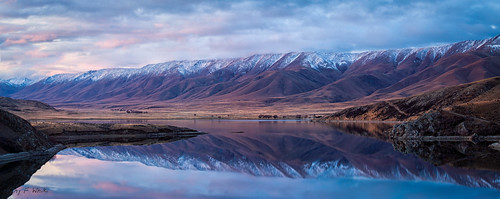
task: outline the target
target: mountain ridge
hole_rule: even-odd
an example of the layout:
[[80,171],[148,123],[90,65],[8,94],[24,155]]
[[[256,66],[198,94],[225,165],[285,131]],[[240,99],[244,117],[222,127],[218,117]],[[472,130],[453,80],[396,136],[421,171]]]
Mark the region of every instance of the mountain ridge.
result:
[[[432,47],[374,51],[358,53],[333,53],[303,52],[254,55],[242,58],[183,61],[174,61],[147,65],[141,68],[126,69],[122,68],[97,70],[84,73],[55,75],[28,86],[15,93],[7,95],[16,98],[40,100],[49,103],[102,103],[125,102],[130,100],[180,102],[192,102],[254,100],[258,102],[289,103],[333,103],[365,98],[371,100],[389,97],[403,97],[433,88],[469,82],[500,75],[500,71],[497,67],[500,63],[500,35],[486,40],[472,40]],[[472,76],[464,78],[454,78],[444,81],[443,77],[455,75],[446,73],[453,70],[464,74],[463,70],[474,71]],[[422,77],[437,81],[431,85],[422,87]]]

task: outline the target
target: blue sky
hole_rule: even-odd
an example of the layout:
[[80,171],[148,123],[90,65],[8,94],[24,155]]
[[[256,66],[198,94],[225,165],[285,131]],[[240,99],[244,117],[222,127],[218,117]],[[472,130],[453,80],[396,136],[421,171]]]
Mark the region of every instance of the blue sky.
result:
[[115,67],[140,67],[150,63],[155,63],[173,60],[182,60],[241,57],[259,53],[279,53],[295,51],[319,51],[342,52],[426,46],[472,39],[483,39],[500,34],[500,1],[495,0],[477,1],[454,0],[432,1],[395,1],[389,0],[333,1],[271,1],[265,0],[219,1],[184,0],[158,1],[154,0],[90,1],[73,0],[61,1],[50,0],[44,1],[0,0],[0,79],[19,77],[35,77]]

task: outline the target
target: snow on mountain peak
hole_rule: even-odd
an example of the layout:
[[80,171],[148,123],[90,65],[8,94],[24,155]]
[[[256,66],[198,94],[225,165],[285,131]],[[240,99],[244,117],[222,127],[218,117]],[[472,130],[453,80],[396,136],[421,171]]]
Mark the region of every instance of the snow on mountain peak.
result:
[[28,86],[36,82],[37,81],[32,79],[26,78],[13,78],[5,80],[0,80],[0,83],[9,84],[9,85],[18,86]]
[[67,73],[63,73],[65,74],[57,74],[49,77],[44,80],[44,83],[56,83],[61,82],[68,81],[75,78],[82,73],[71,73],[73,74]]
[[490,39],[490,40],[487,45],[487,47],[488,47],[493,51],[500,51],[500,35],[498,35],[495,37]]
[[337,66],[346,65],[350,64],[358,58],[357,54],[349,53],[318,53],[312,52],[310,53],[294,52],[282,54],[258,54],[243,58],[222,59],[204,60],[195,60],[173,61],[155,64],[150,64],[140,68],[119,68],[94,70],[83,73],[69,74],[59,74],[48,78],[44,81],[47,83],[67,81],[79,81],[88,80],[95,81],[108,78],[115,78],[122,77],[129,78],[134,75],[145,75],[149,74],[160,75],[173,75],[177,74],[186,76],[204,71],[211,73],[224,68],[237,72],[247,72],[257,67],[261,70],[265,70],[274,67],[281,69],[288,66],[300,56],[304,56],[304,60],[300,63],[305,66],[309,66],[314,69],[323,68],[328,68],[337,69]]
[[361,53],[361,59],[365,65],[369,61],[378,58],[383,58],[394,63],[399,64],[409,57],[411,55],[415,54],[416,58],[423,59],[428,56],[432,60],[448,55],[459,53],[463,53],[468,52],[473,50],[477,50],[484,46],[488,46],[491,50],[496,51],[500,50],[500,35],[493,38],[481,40],[470,40],[449,44],[428,47],[416,48],[393,49],[389,50],[373,51],[369,51]]
[[213,72],[222,68],[233,61],[233,59],[216,59],[212,60],[197,60],[173,61],[155,64],[150,64],[138,69],[137,73],[146,74],[153,74],[157,75],[166,74],[178,74],[187,75],[199,72],[206,69],[210,72]]
[[323,53],[316,52],[312,53],[306,53],[306,57],[303,62],[303,64],[311,66],[311,68],[317,69],[324,68],[328,68],[338,70],[340,71],[339,67],[347,67],[355,61],[360,57],[361,53]]
[[325,68],[344,71],[353,63],[360,59],[364,65],[369,61],[376,59],[383,59],[398,65],[412,55],[420,59],[428,57],[432,60],[443,57],[448,54],[461,53],[472,50],[476,50],[486,45],[488,47],[493,50],[500,50],[500,38],[497,36],[493,38],[482,40],[473,40],[431,47],[417,48],[410,48],[362,52],[360,53],[337,53],[315,52],[294,52],[278,54],[258,54],[242,58],[199,60],[172,61],[155,64],[149,64],[141,68],[119,68],[95,70],[83,73],[69,74],[60,74],[49,77],[43,82],[48,83],[66,81],[83,81],[85,80],[96,81],[109,78],[111,79],[121,77],[129,78],[135,75],[178,75],[187,76],[203,72],[208,73],[212,73],[218,70],[225,69],[245,74],[251,70],[263,71],[270,69],[282,69],[292,65],[294,63],[317,70]]

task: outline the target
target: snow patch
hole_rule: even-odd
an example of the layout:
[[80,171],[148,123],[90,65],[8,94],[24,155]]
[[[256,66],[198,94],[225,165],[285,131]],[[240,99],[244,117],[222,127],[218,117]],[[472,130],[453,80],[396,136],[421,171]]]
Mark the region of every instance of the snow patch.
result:
[[5,80],[0,80],[0,83],[6,84],[14,86],[28,86],[33,84],[37,82],[36,81],[32,79],[26,78],[13,78]]
[[491,39],[466,41],[432,47],[418,48],[411,48],[377,51],[370,51],[358,53],[295,52],[280,54],[260,54],[242,58],[225,59],[173,61],[155,64],[150,64],[140,68],[125,68],[103,69],[74,74],[59,74],[47,78],[42,82],[47,83],[53,83],[69,81],[97,81],[105,79],[126,78],[130,78],[137,75],[155,75],[164,76],[175,75],[186,76],[204,73],[210,74],[222,69],[226,69],[238,73],[247,73],[251,71],[261,72],[265,70],[271,70],[282,69],[291,66],[296,66],[295,63],[303,67],[309,67],[316,70],[325,69],[331,69],[343,72],[353,63],[360,60],[365,64],[375,59],[380,59],[392,63],[396,66],[400,64],[413,55],[417,58],[422,60],[428,57],[432,61],[442,57],[447,54],[461,53],[476,50],[483,46],[487,46],[494,51],[500,49],[500,38],[496,37]]

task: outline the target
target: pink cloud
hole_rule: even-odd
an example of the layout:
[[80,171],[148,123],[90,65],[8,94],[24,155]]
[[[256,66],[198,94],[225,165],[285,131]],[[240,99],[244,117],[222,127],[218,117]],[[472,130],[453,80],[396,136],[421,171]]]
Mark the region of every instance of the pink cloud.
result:
[[23,44],[28,43],[26,39],[17,39],[9,38],[5,40],[5,44],[8,45]]
[[111,39],[103,41],[97,42],[95,45],[101,48],[105,48],[108,49],[120,47],[131,45],[141,42],[139,41],[141,40],[133,38],[129,38],[127,39]]
[[33,43],[44,42],[53,40],[57,38],[57,35],[52,33],[48,33],[46,34],[42,33],[39,33],[35,34],[26,34],[21,36],[17,38],[7,38],[5,42],[6,45],[13,45],[20,44]]
[[106,192],[125,192],[130,193],[137,192],[140,190],[137,188],[128,186],[118,185],[114,183],[110,182],[101,182],[94,185],[93,186],[94,188],[105,191]]
[[28,51],[27,50],[26,55],[28,55],[29,57],[38,58],[43,58],[51,56],[51,54],[43,52],[43,51],[39,49],[36,49]]

